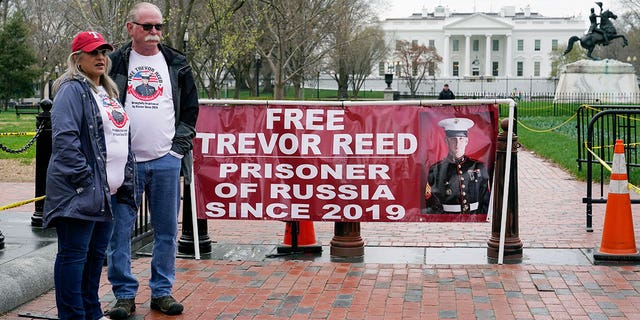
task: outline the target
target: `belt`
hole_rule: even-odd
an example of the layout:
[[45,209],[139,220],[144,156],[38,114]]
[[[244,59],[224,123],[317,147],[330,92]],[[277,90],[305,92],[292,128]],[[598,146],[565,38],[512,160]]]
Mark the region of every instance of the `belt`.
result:
[[[450,205],[444,204],[442,205],[444,213],[461,213],[462,211],[462,206],[460,205]],[[477,210],[479,206],[479,205],[478,201],[473,203],[469,204],[469,211],[473,211]]]

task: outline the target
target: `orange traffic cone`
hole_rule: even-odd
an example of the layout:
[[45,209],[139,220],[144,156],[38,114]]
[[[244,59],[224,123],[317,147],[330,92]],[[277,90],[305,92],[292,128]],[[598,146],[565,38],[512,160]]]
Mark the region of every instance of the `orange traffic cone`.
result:
[[599,260],[640,260],[640,256],[636,247],[630,197],[628,189],[628,178],[626,170],[626,165],[623,141],[618,139],[615,143],[612,170],[606,207],[605,217],[601,244],[599,249],[594,254],[594,259]]
[[280,253],[317,253],[322,251],[322,247],[316,240],[315,232],[314,230],[313,221],[286,221],[285,233],[284,238],[283,245],[278,246],[277,251]]

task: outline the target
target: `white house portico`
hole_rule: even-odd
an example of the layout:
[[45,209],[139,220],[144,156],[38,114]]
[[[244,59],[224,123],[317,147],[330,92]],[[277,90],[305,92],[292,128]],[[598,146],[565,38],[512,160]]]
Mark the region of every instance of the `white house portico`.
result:
[[[444,36],[441,53],[443,59],[441,67],[441,76],[448,77],[453,75],[470,76],[502,76],[511,74],[510,66],[506,62],[511,59],[509,50],[505,50],[506,44],[512,33],[513,24],[499,20],[481,13],[476,13],[467,18],[455,20],[444,24],[443,29]],[[460,43],[464,43],[464,51],[460,51]],[[494,45],[492,49],[492,41],[497,43]],[[454,46],[452,42],[459,42]],[[464,71],[460,74],[461,69]]]

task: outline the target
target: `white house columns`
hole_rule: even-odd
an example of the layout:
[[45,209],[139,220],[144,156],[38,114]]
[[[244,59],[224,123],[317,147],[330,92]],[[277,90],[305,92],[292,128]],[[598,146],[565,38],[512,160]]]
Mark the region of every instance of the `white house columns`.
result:
[[442,64],[443,62],[442,75],[444,77],[448,77],[450,74],[451,65],[450,60],[450,50],[451,52],[450,36],[445,34],[444,38],[444,42],[443,59]]
[[485,68],[484,75],[486,76],[490,76],[492,75],[491,64],[491,35],[490,34],[485,36]]
[[471,35],[467,34],[465,36],[465,55],[464,59],[465,63],[464,76],[467,77],[471,75]]
[[506,61],[505,72],[504,76],[509,77],[513,76],[512,75],[512,49],[513,51],[512,44],[512,35],[507,33],[506,38],[506,44],[505,48],[506,52]]

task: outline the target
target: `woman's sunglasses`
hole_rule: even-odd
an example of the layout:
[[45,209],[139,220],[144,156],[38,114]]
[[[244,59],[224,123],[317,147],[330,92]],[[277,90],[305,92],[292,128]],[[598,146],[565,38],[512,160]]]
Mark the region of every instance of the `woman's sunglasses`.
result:
[[98,54],[107,55],[112,51],[108,49],[97,49],[87,53],[88,54],[92,56],[97,56]]
[[144,31],[151,31],[152,28],[154,28],[158,31],[162,31],[163,27],[163,24],[142,24],[135,22],[131,22],[134,24],[142,27]]

